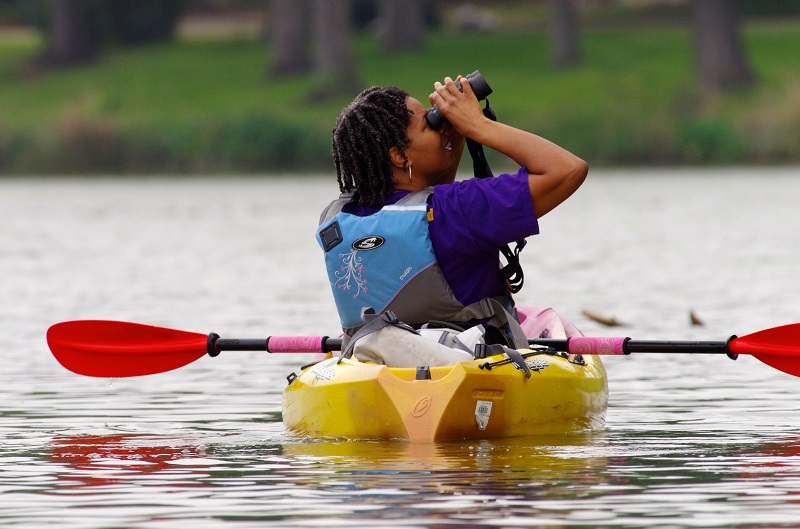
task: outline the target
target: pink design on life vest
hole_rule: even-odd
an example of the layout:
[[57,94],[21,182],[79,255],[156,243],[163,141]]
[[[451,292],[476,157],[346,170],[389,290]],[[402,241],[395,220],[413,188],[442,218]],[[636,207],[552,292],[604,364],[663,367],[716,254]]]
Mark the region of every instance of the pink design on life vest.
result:
[[342,259],[343,265],[334,273],[337,280],[335,283],[336,288],[348,291],[355,289],[355,292],[352,297],[355,298],[362,292],[367,293],[368,289],[366,285],[367,281],[363,276],[365,269],[358,254],[358,250],[352,249],[351,252],[338,254]]

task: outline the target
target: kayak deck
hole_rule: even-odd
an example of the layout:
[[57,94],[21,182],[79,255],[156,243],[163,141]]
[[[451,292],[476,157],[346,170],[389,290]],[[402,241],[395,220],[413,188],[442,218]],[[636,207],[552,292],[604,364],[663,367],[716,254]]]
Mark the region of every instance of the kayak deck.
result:
[[395,368],[349,359],[330,358],[304,369],[283,391],[283,421],[289,433],[315,438],[396,439],[415,441],[440,441],[460,439],[489,438],[584,431],[603,427],[608,395],[606,371],[597,356],[586,356],[580,363],[561,355],[522,350],[531,373],[529,378],[503,354],[447,366],[430,368],[430,379],[417,380],[417,370],[412,368]]

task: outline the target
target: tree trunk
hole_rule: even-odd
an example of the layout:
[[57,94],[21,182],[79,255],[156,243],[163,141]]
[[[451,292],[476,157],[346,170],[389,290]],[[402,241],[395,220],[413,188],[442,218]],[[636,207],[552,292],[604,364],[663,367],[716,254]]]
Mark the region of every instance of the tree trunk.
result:
[[311,68],[310,52],[308,43],[312,34],[310,30],[309,0],[272,0],[272,46],[273,58],[270,70],[271,74],[278,76],[289,76],[302,74],[310,72]]
[[581,53],[578,41],[578,29],[575,14],[571,0],[551,0],[552,13],[551,18],[551,41],[552,45],[551,56],[551,63],[558,67],[564,67],[576,64],[581,60]]
[[423,5],[423,0],[382,0],[381,5],[380,28],[380,34],[382,49],[385,53],[395,53],[421,50],[424,44],[425,20]]
[[311,95],[313,101],[323,101],[340,95],[351,94],[357,90],[360,84],[358,77],[355,57],[352,47],[353,34],[351,19],[351,0],[314,0],[315,31],[316,41],[314,64],[315,86]]
[[732,0],[691,0],[692,27],[697,74],[703,84],[714,89],[722,89],[753,84],[755,79],[748,64],[743,48],[738,14]]
[[87,62],[96,57],[100,49],[99,43],[92,36],[89,24],[89,6],[85,0],[50,0],[48,12],[49,18],[49,26],[47,36],[47,47],[37,62],[46,66],[65,66]]

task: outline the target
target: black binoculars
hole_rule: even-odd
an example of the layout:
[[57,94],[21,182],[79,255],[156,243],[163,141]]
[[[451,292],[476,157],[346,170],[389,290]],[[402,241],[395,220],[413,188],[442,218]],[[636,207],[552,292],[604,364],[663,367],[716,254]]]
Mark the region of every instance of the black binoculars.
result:
[[[492,93],[492,90],[480,72],[477,70],[472,73],[464,77],[469,80],[471,86],[478,100],[482,100]],[[439,129],[446,120],[446,119],[435,105],[429,109],[426,115],[426,119],[430,127],[434,129]],[[460,82],[456,81],[455,84],[459,91],[463,91]]]

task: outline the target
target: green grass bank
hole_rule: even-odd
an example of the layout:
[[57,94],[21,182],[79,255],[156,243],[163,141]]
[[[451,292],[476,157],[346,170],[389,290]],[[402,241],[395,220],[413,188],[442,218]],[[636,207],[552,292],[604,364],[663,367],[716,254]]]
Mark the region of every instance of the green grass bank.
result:
[[[489,100],[501,120],[548,137],[584,157],[592,166],[706,164],[780,164],[800,162],[800,21],[749,23],[744,30],[747,53],[759,81],[755,87],[721,94],[708,93],[697,85],[693,73],[691,38],[688,27],[590,28],[582,32],[583,62],[577,67],[559,70],[548,65],[548,38],[542,31],[494,33],[429,33],[424,52],[389,56],[381,54],[376,40],[366,36],[357,38],[357,51],[362,85],[397,84],[425,102],[434,80],[479,68],[496,91]],[[268,75],[269,49],[256,39],[185,39],[159,46],[110,50],[97,63],[76,69],[37,71],[27,65],[43,44],[34,33],[0,32],[0,174],[208,172],[260,172],[330,169],[329,133],[338,113],[350,96],[319,104],[310,103],[311,78],[273,79]]]

